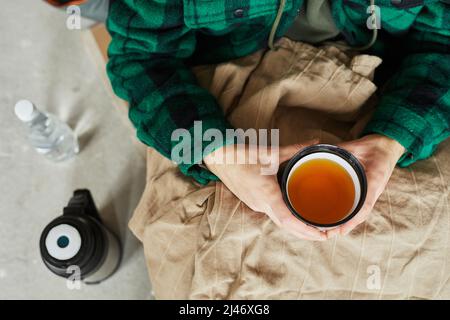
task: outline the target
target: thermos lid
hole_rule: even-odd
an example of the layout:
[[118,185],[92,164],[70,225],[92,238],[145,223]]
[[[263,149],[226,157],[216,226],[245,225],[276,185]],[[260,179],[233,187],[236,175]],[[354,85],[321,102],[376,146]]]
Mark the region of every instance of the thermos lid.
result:
[[102,263],[105,258],[107,250],[106,246],[108,245],[102,227],[97,219],[89,215],[81,213],[69,212],[55,219],[49,224],[45,228],[41,235],[40,242],[40,249],[42,258],[45,264],[51,271],[60,276],[65,277],[70,277],[74,270],[68,272],[68,268],[75,266],[79,268],[80,272],[80,278],[82,279],[94,272]]

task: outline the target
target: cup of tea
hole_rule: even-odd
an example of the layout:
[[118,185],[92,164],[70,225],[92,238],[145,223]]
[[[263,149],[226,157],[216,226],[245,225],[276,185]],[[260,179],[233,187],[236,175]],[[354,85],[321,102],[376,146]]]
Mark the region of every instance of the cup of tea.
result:
[[323,230],[334,228],[352,219],[358,212],[364,203],[367,191],[367,182],[364,170],[360,162],[349,152],[337,146],[325,144],[318,144],[304,148],[280,168],[278,177],[284,201],[294,216],[305,223]]

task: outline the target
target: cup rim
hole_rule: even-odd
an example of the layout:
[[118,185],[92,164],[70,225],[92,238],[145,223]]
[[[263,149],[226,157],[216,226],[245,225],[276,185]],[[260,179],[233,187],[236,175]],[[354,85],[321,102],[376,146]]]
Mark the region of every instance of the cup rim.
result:
[[[294,155],[288,162],[283,171],[281,182],[281,189],[284,202],[294,216],[306,224],[322,228],[332,228],[343,224],[350,220],[359,212],[365,201],[367,190],[367,180],[364,169],[362,165],[353,154],[342,148],[331,144],[316,144],[304,148]],[[349,164],[355,171],[359,181],[361,191],[359,200],[354,210],[343,219],[331,224],[323,224],[310,221],[302,216],[294,209],[289,200],[287,188],[287,181],[291,170],[299,160],[308,155],[321,152],[330,153],[341,158]]]

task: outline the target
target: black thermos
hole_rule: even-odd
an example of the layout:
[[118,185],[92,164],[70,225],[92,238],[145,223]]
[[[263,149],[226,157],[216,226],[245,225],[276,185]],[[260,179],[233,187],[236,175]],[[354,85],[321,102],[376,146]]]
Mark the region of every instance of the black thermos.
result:
[[104,280],[114,273],[119,265],[121,257],[121,246],[117,237],[103,225],[89,190],[76,190],[69,202],[63,211],[63,215],[55,219],[46,226],[40,237],[40,251],[44,263],[56,275],[67,278],[72,275],[75,267],[78,271],[81,279],[84,283],[91,284],[98,283]]

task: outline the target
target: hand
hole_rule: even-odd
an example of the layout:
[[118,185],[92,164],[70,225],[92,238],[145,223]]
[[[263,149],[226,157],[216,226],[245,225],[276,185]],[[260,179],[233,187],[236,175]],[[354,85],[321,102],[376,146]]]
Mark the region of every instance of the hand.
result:
[[361,163],[365,170],[368,186],[366,200],[359,213],[345,224],[328,231],[328,237],[330,238],[338,234],[346,235],[357,226],[366,220],[373,208],[378,198],[384,190],[396,164],[405,151],[404,147],[394,140],[382,135],[376,134],[371,134],[360,139],[340,144],[340,146],[353,154]]
[[[250,208],[255,211],[265,213],[278,226],[283,228],[302,239],[315,240],[326,240],[326,233],[305,224],[293,216],[283,201],[281,190],[277,180],[276,173],[279,164],[289,159],[302,148],[307,144],[302,145],[295,145],[279,148],[274,151],[269,147],[237,145],[227,145],[215,151],[204,158],[204,162],[210,171],[214,173],[227,186],[229,190]],[[276,163],[274,174],[268,175],[261,174],[265,171],[264,165]],[[245,164],[238,164],[237,161],[224,161],[227,159],[235,160],[235,156],[245,159]]]

